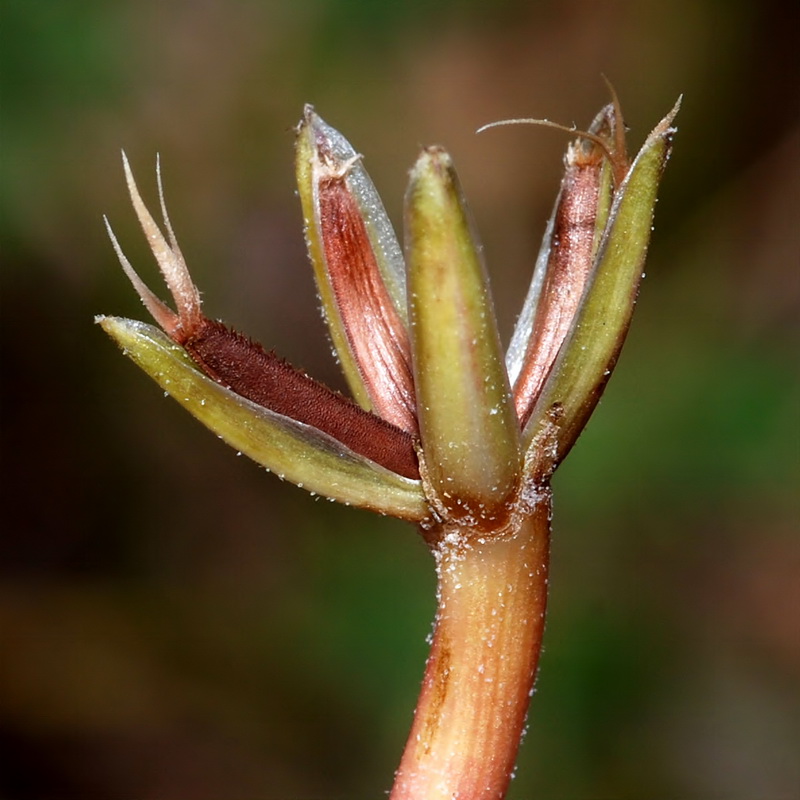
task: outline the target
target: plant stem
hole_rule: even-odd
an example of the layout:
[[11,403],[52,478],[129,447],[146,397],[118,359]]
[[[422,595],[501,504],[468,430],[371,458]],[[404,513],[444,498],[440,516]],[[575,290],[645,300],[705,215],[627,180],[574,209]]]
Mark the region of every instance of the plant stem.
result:
[[550,490],[543,492],[529,513],[519,515],[511,532],[503,536],[484,536],[472,529],[450,527],[437,531],[438,606],[433,640],[412,727],[389,800],[502,800],[510,782],[522,734],[540,652],[546,605],[549,546]]

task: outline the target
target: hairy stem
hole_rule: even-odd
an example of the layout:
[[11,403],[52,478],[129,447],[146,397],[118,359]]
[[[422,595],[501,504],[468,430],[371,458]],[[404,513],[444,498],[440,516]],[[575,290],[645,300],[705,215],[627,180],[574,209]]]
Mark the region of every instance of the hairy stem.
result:
[[434,638],[411,731],[389,800],[499,800],[505,796],[517,756],[539,656],[545,617],[549,545],[550,490],[541,495],[528,514],[520,515],[513,531],[501,538],[482,537],[471,529],[451,528],[440,531],[437,547],[438,601]]

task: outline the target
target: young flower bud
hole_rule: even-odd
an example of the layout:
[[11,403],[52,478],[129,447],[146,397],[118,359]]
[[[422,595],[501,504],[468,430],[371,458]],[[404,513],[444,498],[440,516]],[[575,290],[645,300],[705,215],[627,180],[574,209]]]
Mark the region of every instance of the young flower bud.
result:
[[519,426],[512,407],[493,306],[482,259],[474,240],[461,191],[450,157],[440,148],[429,148],[422,153],[412,171],[406,199],[406,224],[412,342],[425,473],[446,517],[474,520],[477,527],[486,524],[498,527],[509,513],[508,503],[517,486],[520,466]]
[[[649,242],[657,191],[662,173],[670,154],[674,130],[672,123],[680,105],[680,99],[673,109],[653,130],[615,188],[603,231],[591,261],[582,296],[576,308],[571,307],[570,322],[557,356],[538,394],[523,433],[524,446],[529,450],[553,423],[557,428],[555,450],[539,456],[540,467],[546,461],[550,472],[562,461],[580,434],[599,399],[615,364],[628,330],[642,275],[642,270]],[[538,352],[534,349],[525,358],[535,358]]]
[[613,138],[607,135],[617,124],[613,105],[608,105],[598,115],[587,132],[600,138],[600,142],[587,138],[578,138],[568,149],[565,159],[565,172],[544,247],[546,256],[542,262],[542,275],[533,282],[537,294],[527,310],[531,320],[519,321],[518,331],[528,326],[525,336],[526,350],[521,359],[513,390],[516,412],[524,428],[544,382],[550,371],[580,303],[599,240],[606,223],[611,189],[607,148],[613,147]]

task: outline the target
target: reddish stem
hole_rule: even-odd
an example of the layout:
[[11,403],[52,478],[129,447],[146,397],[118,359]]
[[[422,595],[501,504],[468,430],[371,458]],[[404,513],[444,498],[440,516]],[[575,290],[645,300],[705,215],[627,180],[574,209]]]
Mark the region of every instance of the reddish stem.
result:
[[513,531],[499,538],[481,537],[475,531],[461,528],[443,529],[437,546],[438,604],[434,638],[411,731],[389,800],[502,800],[508,788],[521,739],[541,646],[546,604],[549,547],[550,491],[544,492],[527,515],[519,515]]

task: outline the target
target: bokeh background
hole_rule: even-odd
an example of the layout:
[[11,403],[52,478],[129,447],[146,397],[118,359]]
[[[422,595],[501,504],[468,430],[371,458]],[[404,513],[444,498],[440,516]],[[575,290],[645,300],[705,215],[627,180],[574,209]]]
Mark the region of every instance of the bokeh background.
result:
[[585,126],[607,98],[601,72],[618,88],[634,146],[684,92],[674,155],[666,172],[648,269],[628,345],[595,419],[557,476],[551,607],[538,687],[510,798],[790,798],[800,787],[800,616],[798,301],[800,180],[796,6],[774,0],[674,0],[668,3],[501,0],[81,1],[2,0],[2,144],[1,148],[3,532],[0,538],[0,797],[24,799],[377,798],[388,789],[411,719],[434,608],[434,567],[420,539],[405,525],[314,500],[228,450],[148,381],[92,323],[97,312],[144,318],[104,233],[100,214],[108,214],[130,258],[155,287],[160,282],[126,196],[118,150],[126,148],[145,194],[154,201],[154,156],[160,152],[173,223],[211,315],[226,319],[331,384],[341,386],[318,313],[293,184],[293,126],[309,101],[360,150],[398,225],[406,175],[420,144],[444,143],[455,158],[486,249],[503,335],[509,337],[557,186],[566,139],[551,130],[515,127],[475,136],[476,127],[493,119],[533,115]]

